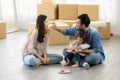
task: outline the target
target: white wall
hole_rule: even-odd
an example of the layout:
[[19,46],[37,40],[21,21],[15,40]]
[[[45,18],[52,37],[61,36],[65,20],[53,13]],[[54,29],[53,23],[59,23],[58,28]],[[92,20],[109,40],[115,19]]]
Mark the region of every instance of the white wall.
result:
[[113,20],[114,18],[113,22],[112,29],[110,30],[116,34],[116,35],[120,35],[120,0],[115,0],[114,4],[113,2],[114,7],[115,11],[114,9],[114,15],[115,13]]

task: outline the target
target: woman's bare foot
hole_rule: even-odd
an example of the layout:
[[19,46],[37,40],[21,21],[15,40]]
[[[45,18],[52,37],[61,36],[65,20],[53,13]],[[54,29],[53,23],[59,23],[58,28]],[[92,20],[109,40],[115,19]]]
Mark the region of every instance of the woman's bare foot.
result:
[[36,69],[41,65],[39,64],[38,64],[33,67]]
[[75,68],[79,67],[79,64],[75,64],[73,65],[71,66]]

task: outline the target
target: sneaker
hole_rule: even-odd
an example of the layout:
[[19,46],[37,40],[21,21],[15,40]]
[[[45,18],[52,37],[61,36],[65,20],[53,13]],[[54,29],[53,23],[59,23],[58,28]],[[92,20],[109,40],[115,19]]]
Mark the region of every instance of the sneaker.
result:
[[84,68],[88,70],[90,67],[90,65],[86,62],[84,62],[83,65]]

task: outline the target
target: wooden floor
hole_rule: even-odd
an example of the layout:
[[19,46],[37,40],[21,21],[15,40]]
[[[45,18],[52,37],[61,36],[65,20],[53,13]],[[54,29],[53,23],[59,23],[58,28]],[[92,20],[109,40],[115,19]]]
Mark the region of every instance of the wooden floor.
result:
[[[24,65],[23,65],[20,52],[22,46],[25,40],[26,34],[28,32],[22,31],[14,33],[10,34],[9,33],[7,39],[0,39],[0,80],[120,80],[120,37],[114,37],[109,40],[104,40],[103,43],[104,48],[106,56],[106,59],[103,64],[98,65],[90,68],[89,70],[85,70],[84,68],[79,68],[65,67],[63,66],[64,62],[64,61],[60,64],[45,66],[41,66],[37,69],[35,69],[28,67]],[[64,48],[68,46],[69,45],[59,45],[55,46],[51,46],[48,48],[48,52],[52,52],[55,53],[63,55],[62,54],[63,47]],[[67,74],[60,74],[57,72],[61,69],[70,69],[71,73]]]

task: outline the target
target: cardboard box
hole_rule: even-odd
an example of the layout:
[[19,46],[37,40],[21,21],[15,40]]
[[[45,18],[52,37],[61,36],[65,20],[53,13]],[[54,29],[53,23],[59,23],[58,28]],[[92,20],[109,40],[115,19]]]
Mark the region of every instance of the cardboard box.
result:
[[57,20],[55,21],[63,22],[69,25],[71,29],[71,27],[74,26],[72,25],[76,23],[76,20]]
[[57,13],[58,15],[57,11],[58,13],[57,8],[58,7],[57,4],[37,4],[37,15],[43,14],[48,16],[49,19],[57,19]]
[[110,22],[106,22],[106,27],[104,28],[105,27],[101,28],[98,28],[98,30],[100,33],[103,39],[110,39]]
[[57,20],[49,20],[49,24],[54,23],[56,23]]
[[[59,32],[52,29],[50,29],[51,33],[50,31],[49,45],[53,45],[64,44],[68,44],[69,43],[69,39],[71,39],[67,36],[65,36],[61,33],[59,33]],[[57,22],[56,24],[58,28],[62,29],[67,28],[69,28],[69,25],[65,24],[66,23]],[[31,32],[35,27],[35,22],[33,22],[29,24],[29,30],[28,28],[29,31],[27,32],[31,33]]]
[[99,19],[99,6],[97,5],[85,5],[79,4],[78,7],[78,15],[80,15],[84,13],[87,13],[89,15],[90,19],[94,21],[98,21]]
[[58,10],[59,14],[59,19],[64,20],[76,20],[77,18],[77,12],[78,14],[77,10],[78,12],[77,5],[78,4],[59,4],[59,12]]
[[[110,23],[111,22],[101,21],[96,21],[96,23],[98,22],[98,24],[97,23],[96,25],[96,26],[92,24],[92,21],[91,23],[92,25],[91,26],[97,29],[101,35],[102,37],[102,39],[110,39],[110,30],[111,32],[110,27],[111,26]],[[102,23],[99,22],[103,22],[105,24],[101,25]],[[99,26],[99,24],[100,24],[100,25]]]
[[2,39],[6,38],[6,22],[2,21],[0,21],[0,39]]
[[[71,28],[74,24],[75,26],[76,20],[55,20],[58,21],[63,22],[69,25],[69,28]],[[70,36],[70,39],[75,39],[75,37],[74,36]]]
[[48,4],[55,3],[55,0],[41,0],[42,3],[46,4],[47,3]]
[[[49,44],[52,45],[64,44],[68,44],[69,42],[69,38],[70,40],[69,36],[65,36],[61,33],[52,29],[50,29],[51,31],[50,35]],[[64,23],[59,22],[61,23],[60,24],[56,24],[59,29],[69,28],[69,25],[68,25]]]

